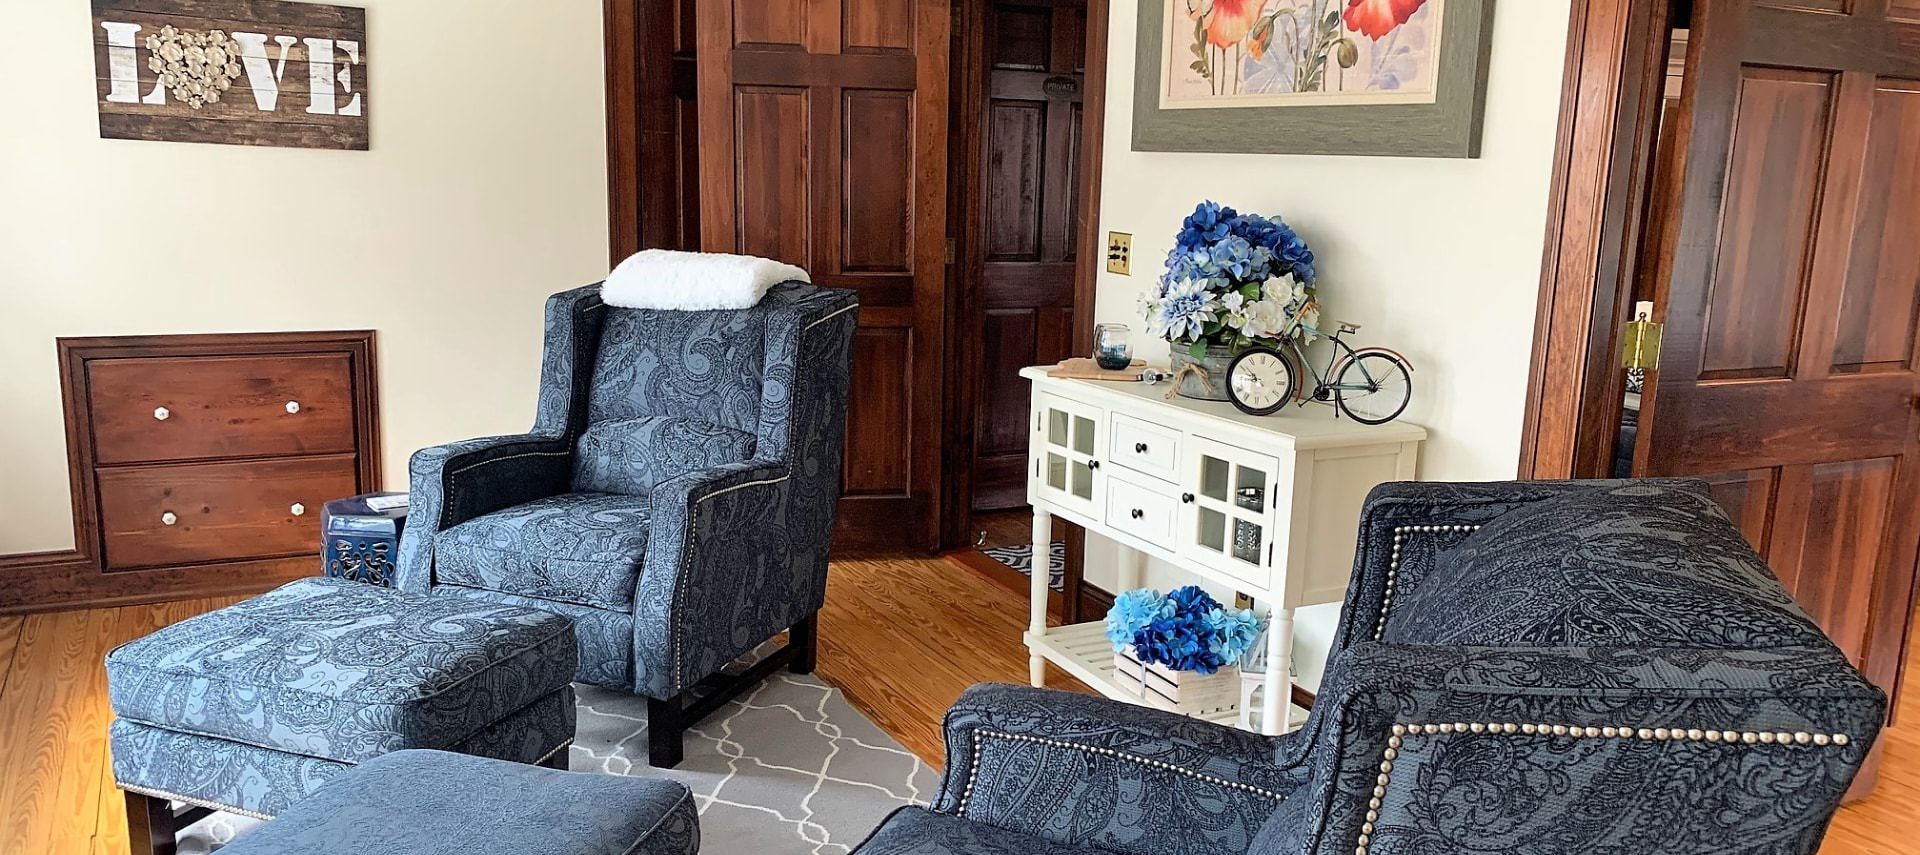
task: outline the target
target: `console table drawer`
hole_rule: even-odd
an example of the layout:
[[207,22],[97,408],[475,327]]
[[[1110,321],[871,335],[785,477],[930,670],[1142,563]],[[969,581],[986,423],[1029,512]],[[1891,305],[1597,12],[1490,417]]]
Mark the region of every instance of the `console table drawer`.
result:
[[1110,458],[1115,464],[1168,481],[1177,481],[1181,431],[1121,414],[1115,413],[1112,418]]
[[103,465],[231,457],[251,457],[352,452],[356,445],[351,356],[345,353],[257,356],[195,356],[93,360],[87,366],[96,464]]
[[354,493],[358,486],[356,457],[352,454],[245,462],[126,467],[98,471],[102,534],[105,542],[105,564],[110,570],[310,553],[318,542],[322,504],[327,500]]
[[1108,502],[1104,520],[1108,526],[1153,544],[1164,544],[1171,541],[1178,512],[1178,501],[1166,491],[1166,487],[1157,488],[1142,486],[1120,477],[1109,477],[1107,485]]

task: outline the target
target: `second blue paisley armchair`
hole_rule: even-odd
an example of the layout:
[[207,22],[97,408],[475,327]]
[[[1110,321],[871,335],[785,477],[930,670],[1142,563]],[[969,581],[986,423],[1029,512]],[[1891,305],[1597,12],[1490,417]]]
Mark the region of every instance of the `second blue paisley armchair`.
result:
[[1317,704],[1302,730],[1271,738],[1093,697],[1013,686],[978,686],[963,696],[946,720],[947,772],[933,805],[896,812],[858,852],[862,855],[1214,855],[1407,855],[1433,853],[1812,853],[1883,723],[1886,701],[1797,606],[1697,481],[1394,485],[1377,488],[1363,511],[1356,567]]
[[420,451],[411,458],[411,513],[400,550],[397,583],[402,589],[531,606],[569,616],[577,626],[580,682],[626,689],[649,697],[651,756],[658,767],[678,764],[683,730],[730,693],[705,691],[697,703],[689,690],[782,631],[792,629],[786,650],[743,679],[724,681],[733,690],[781,665],[811,671],[839,485],[856,302],[852,292],[787,282],[750,309],[689,312],[617,308],[603,304],[598,284],[554,295],[547,303],[544,359],[536,423],[528,434],[462,441]]

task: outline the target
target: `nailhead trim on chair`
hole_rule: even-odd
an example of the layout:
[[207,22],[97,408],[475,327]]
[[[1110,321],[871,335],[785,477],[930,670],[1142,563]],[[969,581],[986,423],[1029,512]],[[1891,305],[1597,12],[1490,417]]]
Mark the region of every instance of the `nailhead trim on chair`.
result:
[[116,781],[116,785],[123,790],[155,798],[176,801],[212,810],[227,812],[259,820],[272,820],[273,816],[167,791],[122,783]]
[[1411,532],[1431,533],[1452,532],[1473,532],[1483,527],[1478,524],[1450,524],[1446,525],[1419,525],[1395,527],[1392,551],[1378,618],[1372,640],[1379,641],[1383,635],[1392,601],[1404,542],[1407,534]]
[[977,729],[972,732],[971,764],[967,781],[956,809],[956,814],[964,815],[979,776],[983,737],[992,737],[1016,742],[1071,749],[1099,756],[1107,757],[1177,774],[1223,787],[1266,797],[1278,801],[1284,800],[1285,796],[1277,792],[1213,775],[1194,771],[1168,763],[1107,748],[1027,735]]
[[1474,722],[1468,723],[1414,724],[1395,723],[1379,766],[1379,771],[1354,855],[1366,855],[1398,752],[1405,737],[1454,733],[1547,735],[1556,737],[1626,739],[1641,741],[1668,741],[1750,745],[1765,744],[1790,746],[1847,746],[1852,740],[1845,734],[1773,731],[1748,731],[1653,728],[1576,726],[1552,724],[1497,722]]

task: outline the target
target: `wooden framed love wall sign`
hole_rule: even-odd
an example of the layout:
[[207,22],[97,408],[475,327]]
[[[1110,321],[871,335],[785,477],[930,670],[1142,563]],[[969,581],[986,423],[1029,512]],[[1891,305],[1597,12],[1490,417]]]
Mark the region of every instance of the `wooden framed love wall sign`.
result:
[[102,138],[361,150],[369,148],[369,106],[365,12],[364,8],[271,0],[92,0],[99,130]]

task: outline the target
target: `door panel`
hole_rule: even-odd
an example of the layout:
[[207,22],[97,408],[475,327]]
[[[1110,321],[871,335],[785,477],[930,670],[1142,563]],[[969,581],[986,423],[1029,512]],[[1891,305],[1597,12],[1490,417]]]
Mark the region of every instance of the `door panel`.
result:
[[1729,514],[1807,610],[1871,679],[1890,690],[1897,688],[1920,538],[1920,416],[1920,380],[1913,355],[1920,298],[1920,124],[1920,55],[1897,46],[1920,43],[1920,26],[1888,20],[1886,3],[1702,1],[1696,5],[1667,192],[1649,226],[1661,241],[1654,282],[1666,323],[1665,352],[1644,396],[1635,473],[1704,476]]
[[1043,153],[1046,133],[1045,105],[1026,101],[995,99],[988,105],[988,153],[986,207],[986,247],[988,262],[1039,261],[1041,240],[1041,184],[1046,164]]
[[1719,236],[1719,275],[1712,280],[1701,377],[1785,377],[1797,339],[1796,328],[1805,290],[1831,86],[1831,75],[1767,68],[1749,69],[1742,84],[1722,230]]
[[837,544],[856,547],[930,549],[936,545],[939,487],[939,416],[944,391],[938,365],[943,348],[949,10],[945,0],[713,0],[697,7],[701,243],[704,250],[761,255],[800,265],[821,285],[857,290],[861,298]]
[[913,142],[913,93],[879,90],[847,90],[843,96],[842,160],[846,165],[841,190],[840,209],[846,214],[841,234],[853,238],[842,242],[840,270],[851,273],[911,274],[914,223],[909,209],[902,217],[901,200],[910,199],[915,181]]
[[1769,539],[1777,468],[1742,471],[1715,473],[1706,477],[1715,499],[1755,549],[1765,555]]
[[1811,617],[1859,664],[1865,652],[1872,582],[1883,550],[1893,505],[1892,499],[1896,462],[1890,457],[1788,468],[1783,479],[1779,511],[1796,525],[1796,530],[1778,532],[1768,553],[1769,562]]
[[1835,373],[1899,370],[1912,363],[1915,333],[1916,288],[1920,288],[1920,211],[1920,157],[1914,157],[1915,140],[1920,140],[1920,82],[1882,79],[1874,96],[1872,126],[1863,170],[1862,184],[1876,190],[1861,194],[1858,224],[1854,232],[1855,249],[1843,292],[1832,366]]
[[986,94],[980,109],[981,133],[976,226],[981,238],[979,252],[985,347],[981,352],[972,471],[974,510],[990,510],[1024,505],[1022,448],[1010,438],[1023,435],[1029,385],[1016,375],[1021,367],[1056,362],[1072,354],[1073,282],[1076,254],[1074,226],[1078,202],[1082,65],[1086,10],[1068,4],[1036,5],[1002,1],[987,7]]

